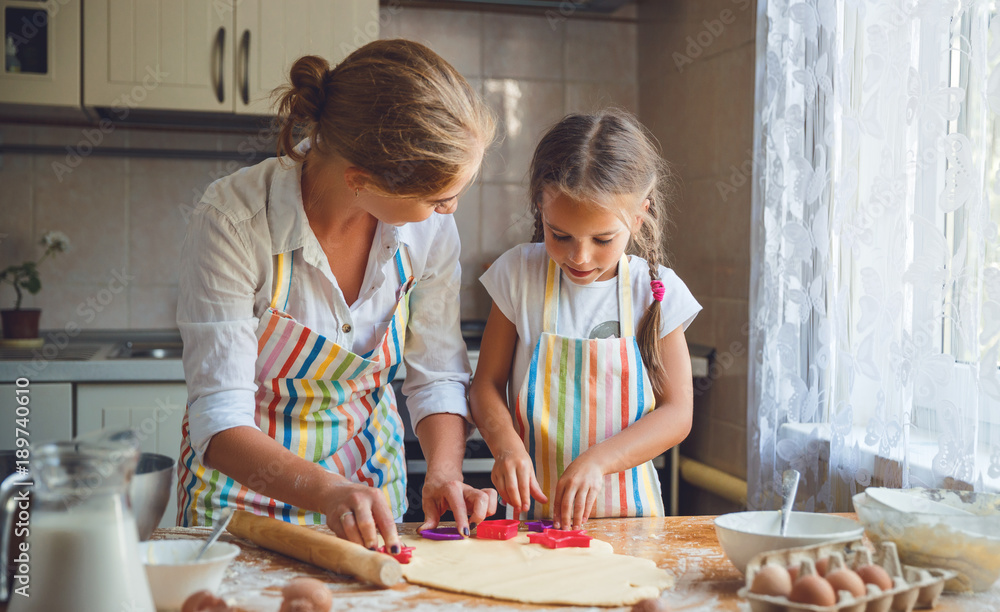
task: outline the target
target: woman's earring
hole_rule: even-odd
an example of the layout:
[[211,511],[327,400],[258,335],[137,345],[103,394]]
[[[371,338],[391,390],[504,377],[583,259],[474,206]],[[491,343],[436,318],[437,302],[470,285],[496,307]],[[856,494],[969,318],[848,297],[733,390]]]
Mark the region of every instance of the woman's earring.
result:
[[359,195],[359,188],[356,188],[355,192],[355,196],[358,197]]

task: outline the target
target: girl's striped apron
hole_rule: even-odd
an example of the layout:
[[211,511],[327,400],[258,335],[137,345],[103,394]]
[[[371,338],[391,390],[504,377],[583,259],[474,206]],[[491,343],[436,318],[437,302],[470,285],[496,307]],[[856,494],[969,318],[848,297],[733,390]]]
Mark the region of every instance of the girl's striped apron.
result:
[[[623,254],[617,273],[621,338],[588,339],[564,337],[557,334],[561,272],[550,259],[546,279],[542,334],[534,349],[529,369],[518,395],[514,411],[516,427],[534,463],[536,476],[551,504],[541,504],[533,500],[528,518],[551,518],[557,481],[572,460],[590,447],[610,438],[655,408],[655,398],[634,334],[633,315],[628,258]],[[664,514],[659,482],[651,460],[626,471],[605,476],[604,486],[591,517],[660,516]]]
[[[281,310],[287,307],[294,251],[275,256],[275,288],[270,308],[262,317],[256,331],[258,339],[256,410],[255,420],[262,431],[298,455],[354,481],[382,489],[397,520],[407,509],[403,427],[390,383],[401,360],[409,311],[409,296],[415,283],[405,245],[401,245],[394,258],[402,286],[392,319],[380,343],[368,354],[358,355],[303,326]],[[260,494],[216,470],[205,467],[192,450],[186,415],[182,427],[183,438],[178,469],[178,524],[183,526],[212,525],[214,510],[228,505],[297,524],[325,524],[323,514],[307,511]],[[276,476],[272,473],[259,474],[261,483]],[[253,477],[246,484],[254,486]]]

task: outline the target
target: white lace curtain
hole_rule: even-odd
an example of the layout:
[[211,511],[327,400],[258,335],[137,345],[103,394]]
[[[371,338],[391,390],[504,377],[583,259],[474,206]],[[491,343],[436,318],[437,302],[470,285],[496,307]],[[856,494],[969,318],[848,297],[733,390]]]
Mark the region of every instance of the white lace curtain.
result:
[[994,137],[1000,105],[1000,26],[994,2],[975,0],[760,0],[756,97],[754,225],[750,310],[749,505],[753,508],[777,508],[782,470],[793,466],[803,474],[797,508],[812,511],[850,511],[850,496],[868,486],[1000,489],[1000,262],[997,225],[1000,215],[1000,139]]

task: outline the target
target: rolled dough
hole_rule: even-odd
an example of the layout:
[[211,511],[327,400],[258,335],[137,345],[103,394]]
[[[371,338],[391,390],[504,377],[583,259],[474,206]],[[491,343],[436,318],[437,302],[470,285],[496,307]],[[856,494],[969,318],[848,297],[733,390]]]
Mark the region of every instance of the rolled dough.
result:
[[444,590],[526,603],[601,606],[620,606],[659,596],[661,590],[674,587],[674,577],[647,559],[615,554],[610,543],[594,539],[589,548],[548,549],[541,545],[529,543],[526,533],[522,532],[515,538],[507,541],[472,538],[455,541],[433,541],[414,536],[401,536],[402,544],[415,547],[410,563],[402,566],[404,578],[409,582]]

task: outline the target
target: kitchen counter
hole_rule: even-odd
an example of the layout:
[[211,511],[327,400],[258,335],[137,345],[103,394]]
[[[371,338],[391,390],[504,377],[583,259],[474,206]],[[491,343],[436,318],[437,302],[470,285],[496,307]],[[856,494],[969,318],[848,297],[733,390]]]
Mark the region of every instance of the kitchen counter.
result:
[[[707,611],[712,610],[732,611],[749,609],[748,604],[736,594],[743,583],[743,577],[726,559],[716,539],[712,516],[615,519],[592,520],[587,527],[588,533],[612,544],[616,552],[652,559],[662,568],[672,572],[677,578],[676,588],[661,595],[673,610]],[[470,609],[509,610],[579,610],[584,608],[561,606],[536,606],[443,592],[404,583],[387,590],[377,589],[265,550],[225,533],[221,539],[238,544],[243,549],[228,572],[220,594],[232,600],[249,612],[274,612],[280,608],[280,588],[296,575],[316,577],[330,584],[334,593],[334,610],[347,609],[378,610],[388,612],[418,608],[422,610],[465,611]],[[975,611],[985,612],[1000,609],[1000,587],[992,591],[973,595],[944,594],[935,610],[940,612]],[[156,530],[153,539],[177,539],[204,538],[208,528],[171,528]],[[401,524],[402,533],[415,533],[418,523]]]
[[[11,382],[23,376],[32,382],[184,382],[183,364],[180,358],[117,357],[116,353],[125,342],[133,342],[151,345],[161,344],[180,347],[181,343],[179,332],[172,330],[111,330],[81,332],[71,339],[60,340],[59,336],[66,337],[65,333],[42,332],[47,343],[43,347],[28,349],[0,348],[0,382]],[[713,348],[689,343],[694,378],[703,378],[709,375]],[[477,340],[470,345],[469,355],[474,372],[479,353]],[[405,367],[397,369],[397,379],[405,378]]]

